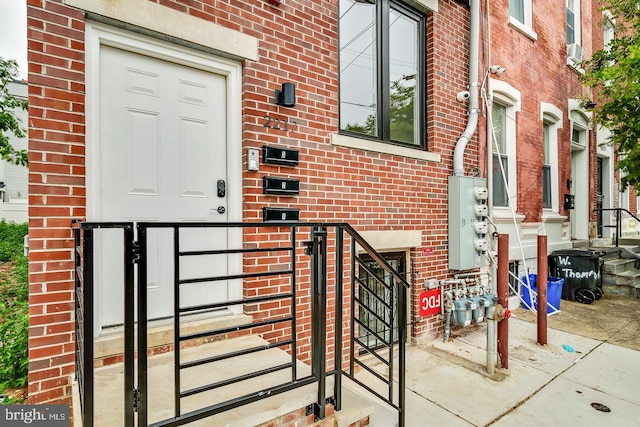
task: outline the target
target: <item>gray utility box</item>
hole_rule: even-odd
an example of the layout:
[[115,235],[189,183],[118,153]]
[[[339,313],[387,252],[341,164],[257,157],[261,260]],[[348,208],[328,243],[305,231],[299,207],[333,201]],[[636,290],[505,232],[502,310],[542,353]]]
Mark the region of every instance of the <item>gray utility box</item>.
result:
[[477,268],[485,265],[486,260],[484,253],[488,250],[487,227],[486,219],[487,213],[487,195],[486,180],[481,178],[462,176],[449,176],[448,204],[449,226],[448,232],[449,248],[449,269],[454,270],[464,270]]

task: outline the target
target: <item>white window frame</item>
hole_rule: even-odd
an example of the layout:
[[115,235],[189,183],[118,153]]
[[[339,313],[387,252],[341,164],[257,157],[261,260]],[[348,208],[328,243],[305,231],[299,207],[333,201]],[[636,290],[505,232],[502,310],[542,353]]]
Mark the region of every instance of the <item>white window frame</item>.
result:
[[[517,162],[516,115],[521,109],[521,92],[504,81],[495,79],[491,79],[490,84],[493,102],[497,102],[506,107],[506,123],[505,132],[507,144],[506,151],[508,168],[507,175],[508,184],[507,195],[509,201],[508,206],[492,206],[493,211],[506,211],[511,209],[512,206],[514,211],[517,211]],[[491,152],[493,152],[493,144],[496,142],[492,142],[492,148]],[[492,193],[493,188],[489,189]]]
[[509,13],[509,25],[513,27],[522,33],[529,38],[533,40],[537,40],[537,33],[533,30],[532,7],[532,0],[521,0],[523,4],[524,10],[524,22],[521,21],[514,17]]
[[611,41],[615,40],[615,20],[612,15],[609,11],[603,11],[603,39],[604,49],[609,50]]
[[550,103],[541,102],[541,113],[540,117],[541,121],[549,126],[549,152],[550,168],[551,190],[551,208],[545,208],[544,211],[550,211],[555,213],[559,213],[559,183],[558,144],[558,132],[563,126],[563,114],[561,109]]
[[[581,41],[581,0],[566,0],[566,9],[572,11],[574,15],[574,43],[582,46]],[[570,4],[573,4],[573,8],[570,9]],[[566,15],[565,17],[565,29],[566,27]]]

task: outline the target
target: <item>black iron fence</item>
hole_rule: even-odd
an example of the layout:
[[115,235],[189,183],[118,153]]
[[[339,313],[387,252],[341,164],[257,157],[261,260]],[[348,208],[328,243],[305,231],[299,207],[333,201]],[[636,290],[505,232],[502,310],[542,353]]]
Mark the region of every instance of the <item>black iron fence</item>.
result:
[[[96,322],[96,283],[101,281],[99,265],[109,269],[121,264],[123,318],[121,328],[123,339],[123,426],[179,426],[210,417],[225,411],[309,384],[317,384],[317,402],[307,409],[319,419],[325,418],[326,404],[330,401],[338,411],[342,406],[343,375],[347,377],[397,410],[399,425],[404,426],[404,353],[407,336],[407,281],[349,225],[344,223],[166,223],[156,222],[124,223],[78,222],[74,224],[76,280],[76,374],[80,392],[83,424],[88,427],[96,423],[94,340],[101,328]],[[167,348],[173,354],[171,414],[159,419],[150,416],[149,398],[159,391],[149,385],[149,362],[156,356],[148,339],[151,321],[148,283],[158,262],[158,246],[164,246],[172,255],[159,262],[170,264],[172,337]],[[229,360],[278,348],[289,357],[287,361],[248,372],[230,373],[226,378],[186,387],[182,380],[190,371],[223,360]],[[244,324],[193,331],[183,329],[184,317],[230,308],[249,314],[252,320]],[[184,357],[185,351],[197,342],[219,343],[226,337],[254,334],[266,337],[261,344],[193,359]],[[286,379],[243,395],[217,401],[205,399],[208,392],[282,371],[288,372]],[[221,300],[185,303],[182,297],[188,286],[200,286],[200,292],[209,293],[218,285],[227,286],[232,282],[240,284],[241,292]],[[95,242],[105,230],[122,230],[122,261],[106,253],[110,247]],[[199,407],[184,404],[184,400],[197,395],[206,396]],[[384,391],[369,383],[367,378],[382,380],[386,386]],[[221,264],[210,261],[215,257],[226,257]],[[333,390],[327,390],[327,380],[332,376]],[[193,272],[195,259],[204,267]],[[214,229],[223,232],[216,235],[206,232]],[[165,238],[157,238],[161,229]],[[302,333],[309,326],[311,333]]]

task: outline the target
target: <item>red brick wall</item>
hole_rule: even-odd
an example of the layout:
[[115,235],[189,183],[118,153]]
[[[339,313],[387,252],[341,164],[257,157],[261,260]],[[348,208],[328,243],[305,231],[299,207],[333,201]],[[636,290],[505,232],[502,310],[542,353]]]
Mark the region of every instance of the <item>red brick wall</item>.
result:
[[[564,210],[562,198],[566,188],[564,184],[571,175],[571,162],[562,159],[571,159],[570,132],[567,102],[568,98],[579,98],[583,93],[577,71],[566,65],[566,3],[553,0],[533,0],[533,27],[538,36],[536,42],[508,24],[508,0],[491,1],[491,64],[500,64],[508,70],[499,79],[508,83],[521,92],[521,111],[516,113],[517,165],[517,212],[526,216],[525,221],[538,222],[542,220],[542,181],[541,177],[542,161],[542,127],[540,109],[541,102],[551,103],[563,111],[564,118],[563,127],[558,132],[559,186],[559,214],[570,216],[569,212]],[[582,23],[583,27],[581,43],[587,56],[591,51],[591,33],[584,30],[590,22],[590,12],[587,7],[583,7]],[[485,146],[486,129],[483,125],[480,134]]]
[[[451,174],[453,149],[466,124],[465,105],[455,102],[455,94],[467,87],[468,9],[453,0],[440,0],[440,12],[428,16],[428,102],[427,121],[429,150],[442,156],[439,163],[332,146],[329,137],[338,130],[337,0],[288,0],[276,9],[263,0],[162,0],[160,4],[259,38],[259,61],[245,63],[243,81],[243,147],[260,147],[265,144],[299,149],[301,163],[294,169],[261,164],[260,172],[243,172],[244,220],[260,220],[263,206],[288,206],[301,208],[301,221],[347,221],[359,231],[392,230],[415,230],[423,235],[422,247],[433,248],[433,252],[425,255],[419,247],[411,251],[413,313],[425,279],[442,279],[449,276],[447,261],[447,177]],[[30,136],[30,300],[31,304],[29,393],[31,402],[69,401],[68,375],[73,371],[74,356],[71,218],[85,218],[85,122],[84,31],[83,12],[62,5],[61,0],[28,0]],[[268,174],[301,178],[301,193],[298,197],[263,196],[261,178]],[[543,87],[533,70],[526,79],[511,70],[509,80],[523,90],[532,84],[533,88],[522,95],[527,104],[520,116],[535,114],[536,105],[527,98]],[[273,105],[274,90],[287,80],[297,84],[297,106],[292,110]],[[299,126],[287,135],[262,127],[262,116],[267,113],[281,117],[294,116]],[[414,318],[414,337],[441,332],[442,322],[435,316],[427,319]],[[472,139],[465,156],[467,172],[480,166],[477,136]],[[523,150],[533,150],[535,143],[534,128],[522,125]],[[541,201],[522,199],[521,209],[534,212]],[[514,57],[508,50],[495,56],[496,62]],[[556,88],[546,87],[550,102],[565,105],[552,97]],[[557,84],[566,93],[573,79]],[[568,156],[568,145],[562,144],[561,156]],[[561,177],[568,177],[568,166],[562,166]],[[524,40],[515,42],[521,48],[530,48]],[[534,162],[522,166],[525,175]],[[501,41],[510,46],[510,38]]]
[[84,24],[82,14],[57,2],[38,0],[28,0],[29,98],[29,209],[30,261],[29,398],[31,402],[52,401],[69,401],[70,389],[68,378],[72,373],[75,358],[73,313],[72,244],[70,229],[70,218],[81,218],[85,215],[84,158],[84,67],[83,58]]

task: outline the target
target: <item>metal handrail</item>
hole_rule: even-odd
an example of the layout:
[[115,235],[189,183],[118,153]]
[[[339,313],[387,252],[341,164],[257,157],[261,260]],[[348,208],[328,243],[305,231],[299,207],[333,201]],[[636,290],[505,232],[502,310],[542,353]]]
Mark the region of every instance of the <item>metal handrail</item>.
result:
[[[595,211],[603,212],[608,211],[616,211],[615,238],[615,246],[619,248],[619,239],[622,233],[622,213],[625,212],[630,216],[634,218],[636,221],[640,223],[640,219],[634,214],[625,208],[601,208],[599,209],[595,209]],[[611,227],[609,226],[601,225],[601,227]]]
[[[76,373],[80,387],[83,426],[92,426],[94,422],[93,369],[93,306],[94,302],[93,289],[94,241],[96,229],[123,229],[125,309],[124,313],[125,407],[136,408],[137,412],[125,410],[124,426],[148,426],[147,351],[147,295],[144,286],[135,287],[136,273],[138,283],[147,283],[147,236],[151,229],[173,229],[174,278],[175,296],[180,285],[194,280],[211,281],[265,277],[265,272],[186,280],[179,278],[179,257],[222,254],[248,254],[264,252],[266,256],[276,251],[291,253],[291,268],[270,271],[268,275],[278,274],[291,277],[291,290],[278,295],[290,301],[292,313],[298,313],[296,293],[296,265],[299,247],[296,243],[296,234],[302,228],[311,230],[311,242],[304,242],[311,259],[311,323],[312,331],[311,354],[312,375],[299,378],[296,372],[296,315],[251,323],[252,328],[266,322],[291,322],[292,337],[258,348],[253,348],[237,353],[242,354],[280,346],[289,346],[292,358],[289,364],[266,369],[264,373],[277,369],[292,369],[291,381],[254,393],[184,414],[180,412],[180,398],[222,386],[229,381],[175,392],[174,396],[175,416],[152,425],[157,426],[182,425],[279,393],[312,383],[318,383],[317,402],[313,410],[318,418],[325,418],[326,377],[334,375],[333,405],[339,412],[342,404],[342,376],[346,375],[398,411],[399,426],[405,426],[405,348],[407,337],[407,317],[406,302],[409,283],[348,223],[268,222],[264,223],[74,222],[76,281],[76,315],[77,350]],[[372,371],[362,360],[349,361],[350,370],[343,368],[344,311],[345,233],[349,236],[351,249],[349,254],[351,293],[350,304],[351,356],[355,345],[371,352],[354,334],[359,312],[354,307],[364,305],[356,297],[356,265],[362,262],[357,252],[365,253],[385,272],[375,280],[387,280],[390,285],[384,288],[385,295],[391,295],[391,303],[381,305],[389,322],[384,322],[391,332],[385,363],[389,369],[388,395],[380,394],[355,377],[353,367],[355,363],[367,370]],[[284,246],[193,251],[180,250],[180,229],[199,228],[256,229],[273,228],[290,229],[290,239],[283,239]],[[327,290],[332,284],[335,288],[334,356],[333,369],[328,371],[326,349],[332,347],[327,341]],[[175,381],[179,388],[180,370],[207,363],[208,359],[189,362],[180,362],[180,343],[196,335],[180,335],[180,325],[174,325]],[[231,300],[228,305],[259,303],[274,298],[270,296]],[[329,283],[328,266],[329,249],[335,251],[335,271],[333,283]],[[189,311],[174,301],[174,316],[177,322],[180,314]],[[398,377],[394,371],[394,355],[399,363]],[[217,302],[202,309],[224,305]],[[397,344],[392,338],[397,327]],[[224,331],[207,331],[203,336]],[[248,376],[263,375],[259,371]],[[237,356],[230,354],[218,358]]]

